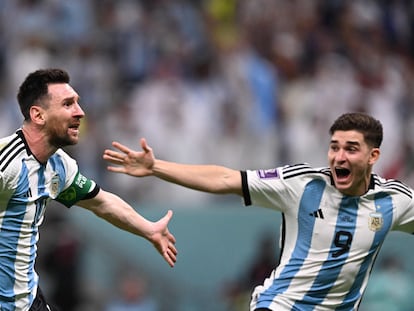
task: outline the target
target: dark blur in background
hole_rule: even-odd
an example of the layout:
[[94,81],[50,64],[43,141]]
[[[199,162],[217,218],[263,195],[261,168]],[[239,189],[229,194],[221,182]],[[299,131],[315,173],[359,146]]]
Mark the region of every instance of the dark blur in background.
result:
[[[383,121],[385,132],[381,159],[375,171],[385,177],[400,179],[414,187],[414,3],[409,0],[239,0],[0,0],[0,135],[6,136],[21,126],[22,120],[16,100],[17,88],[28,73],[42,67],[62,67],[71,74],[71,83],[81,96],[81,104],[86,113],[80,144],[66,149],[78,160],[81,171],[105,188],[121,195],[147,217],[159,218],[169,207],[177,211],[170,228],[177,235],[180,254],[177,268],[168,271],[151,247],[73,208],[69,212],[60,206],[50,206],[43,229],[38,262],[42,285],[50,298],[64,307],[63,311],[103,310],[108,311],[195,311],[248,310],[248,297],[258,277],[261,281],[277,263],[277,247],[279,215],[256,208],[242,210],[239,198],[214,196],[193,191],[152,179],[137,179],[107,172],[101,155],[114,139],[138,149],[139,137],[145,137],[158,158],[190,163],[218,163],[237,169],[271,168],[287,163],[307,162],[315,166],[325,166],[329,126],[338,115],[346,111],[366,111]],[[384,255],[378,261],[361,310],[408,311],[413,285],[413,272],[406,266],[410,255],[402,237],[398,236],[395,243],[383,249]]]

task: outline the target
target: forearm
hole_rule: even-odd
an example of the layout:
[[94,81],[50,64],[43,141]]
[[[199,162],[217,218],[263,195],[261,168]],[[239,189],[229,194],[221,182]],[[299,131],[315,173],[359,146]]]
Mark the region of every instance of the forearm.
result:
[[212,193],[223,194],[228,194],[232,193],[241,195],[241,177],[239,171],[216,165],[196,165],[182,164],[160,160],[156,159],[152,168],[153,175],[163,180],[196,190]]
[[115,226],[121,229],[142,237],[149,239],[152,229],[151,224],[153,224],[138,213],[127,203],[115,194],[101,190],[98,196],[99,196],[98,201],[95,199],[85,201],[85,204],[80,203],[79,205],[93,212],[94,214]]
[[177,251],[175,247],[175,238],[168,230],[168,223],[172,216],[172,210],[168,211],[166,215],[158,221],[154,222],[149,221],[134,210],[131,206],[116,195],[101,189],[97,195],[91,199],[78,202],[78,205],[91,211],[99,217],[107,221],[113,225],[123,230],[142,237],[146,239],[153,244],[153,245],[168,263],[172,268],[176,260]]

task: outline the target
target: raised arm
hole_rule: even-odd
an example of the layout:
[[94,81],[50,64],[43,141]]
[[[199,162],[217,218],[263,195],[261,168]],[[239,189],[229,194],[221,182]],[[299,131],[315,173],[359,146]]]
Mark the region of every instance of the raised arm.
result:
[[121,229],[142,237],[151,242],[158,251],[164,258],[172,268],[176,261],[177,251],[175,247],[175,237],[168,231],[168,224],[173,214],[171,210],[163,217],[159,220],[155,222],[149,221],[138,213],[127,203],[115,194],[105,191],[101,189],[97,195],[91,199],[79,201],[77,205],[87,209],[95,213],[98,217],[102,218],[117,227]]
[[206,192],[220,194],[235,194],[242,195],[242,189],[241,174],[239,171],[221,166],[213,165],[196,165],[182,164],[156,159],[153,152],[152,148],[148,146],[146,140],[142,138],[140,142],[142,151],[135,151],[117,142],[113,142],[113,147],[120,151],[106,149],[104,152],[103,158],[115,166],[108,166],[108,170],[113,172],[122,173],[137,177],[154,176],[169,182],[193,189]]

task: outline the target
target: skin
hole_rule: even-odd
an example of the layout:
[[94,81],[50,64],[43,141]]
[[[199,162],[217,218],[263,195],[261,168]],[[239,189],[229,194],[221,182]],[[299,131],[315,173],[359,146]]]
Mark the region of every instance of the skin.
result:
[[120,152],[108,149],[104,151],[103,158],[116,166],[108,166],[108,170],[113,172],[126,174],[137,177],[152,176],[196,190],[212,193],[221,194],[236,194],[242,196],[242,186],[240,173],[239,171],[216,165],[192,165],[182,164],[160,160],[155,158],[152,148],[148,146],[146,141],[143,137],[140,141],[142,151],[135,151],[117,142],[112,143],[113,147],[119,150]]
[[[79,129],[81,121],[85,114],[79,104],[79,95],[68,83],[49,84],[47,97],[41,104],[32,106],[30,110],[30,120],[24,122],[22,129],[26,140],[33,154],[39,162],[44,163],[60,148],[69,145],[75,145],[79,139]],[[89,210],[105,220],[121,229],[142,237],[150,241],[172,268],[176,261],[177,251],[175,245],[176,241],[174,236],[169,231],[167,226],[173,214],[170,209],[166,215],[156,222],[149,221],[136,212],[129,204],[116,195],[101,189],[93,199],[79,201],[77,205]]]
[[73,145],[77,143],[79,139],[79,128],[81,120],[85,115],[78,102],[80,97],[69,84],[51,84],[48,88],[49,97],[40,105],[35,105],[30,108],[30,121],[25,121],[22,128],[25,137],[33,153],[41,163],[46,163],[49,158],[55,153],[57,149],[69,145]]
[[[111,143],[116,150],[106,149],[102,158],[112,164],[106,168],[111,172],[127,174],[136,177],[153,176],[189,188],[201,191],[219,194],[236,194],[242,196],[242,189],[241,176],[239,171],[220,166],[210,165],[192,165],[182,164],[160,160],[155,158],[152,148],[148,146],[146,141],[143,137],[140,141],[142,151],[135,151],[117,142]],[[370,146],[365,142],[363,134],[357,131],[336,131],[331,138],[328,154],[328,159],[336,188],[342,193],[349,196],[359,196],[364,194],[368,189],[372,167],[379,158],[380,150]],[[338,174],[338,169],[342,169],[347,175]]]
[[[349,196],[360,196],[367,192],[369,185],[373,166],[379,158],[380,154],[379,148],[375,148],[370,146],[365,142],[363,134],[357,131],[352,130],[350,131],[337,131],[332,135],[329,147],[328,156],[329,164],[336,188],[342,193]],[[338,169],[346,169],[349,173],[345,175],[338,174]]]

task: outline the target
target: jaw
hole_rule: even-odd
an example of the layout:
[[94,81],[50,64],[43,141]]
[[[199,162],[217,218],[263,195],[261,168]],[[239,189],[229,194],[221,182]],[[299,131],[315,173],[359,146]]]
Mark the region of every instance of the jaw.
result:
[[76,139],[76,141],[79,137],[79,128],[70,127],[67,132],[69,137],[73,138],[71,139]]
[[337,168],[333,168],[332,171],[335,187],[341,192],[345,194],[349,193],[352,191],[354,178],[353,179],[353,175],[351,171],[347,169]]
[[78,143],[79,137],[79,130],[74,128],[67,128],[66,131],[57,132],[57,131],[51,133],[50,136],[49,143],[56,148],[62,148],[66,146],[75,145]]
[[78,142],[80,135],[80,127],[81,125],[79,119],[78,121],[74,122],[76,121],[70,122],[67,126],[66,133],[68,140],[72,141],[72,144],[76,144]]
[[344,193],[349,191],[352,185],[352,182],[350,181],[341,179],[339,180],[335,178],[334,177],[335,186],[339,191]]
[[333,177],[335,185],[335,186],[338,190],[340,192],[345,195],[350,196],[359,196],[364,194],[368,190],[368,186],[369,182],[366,181],[365,177],[358,178],[360,177],[356,176],[352,175],[354,174],[350,174],[347,176],[338,176],[338,175],[334,173],[334,177]]

